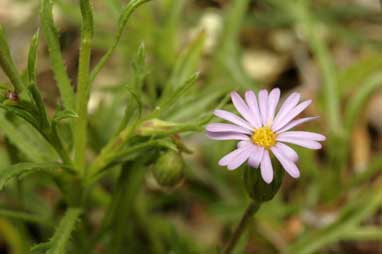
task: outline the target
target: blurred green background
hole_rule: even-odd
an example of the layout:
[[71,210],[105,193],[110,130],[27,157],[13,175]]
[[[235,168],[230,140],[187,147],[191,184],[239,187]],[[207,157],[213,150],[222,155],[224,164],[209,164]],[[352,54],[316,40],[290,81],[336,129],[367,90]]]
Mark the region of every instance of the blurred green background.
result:
[[[129,96],[126,85],[134,81],[134,68],[144,68],[144,92],[142,99],[147,109],[152,108],[166,85],[171,84],[175,87],[195,72],[199,72],[197,83],[193,90],[178,102],[177,107],[166,113],[164,121],[191,122],[215,109],[230,91],[279,87],[284,97],[292,91],[297,91],[314,102],[303,114],[321,116],[318,121],[304,125],[305,129],[322,133],[328,137],[321,151],[298,149],[301,178],[297,180],[286,177],[281,190],[274,200],[262,206],[234,253],[291,253],[382,254],[382,8],[378,0],[258,0],[153,0],[138,9],[132,16],[113,56],[94,83],[89,105],[91,116],[89,124],[89,161],[93,158],[111,137],[122,118]],[[97,231],[115,190],[113,173],[103,179],[85,216],[92,233],[87,239],[72,239],[72,241],[96,241],[95,248],[90,253],[215,253],[227,239],[249,201],[242,185],[241,170],[231,172],[217,165],[217,161],[235,146],[234,142],[217,142],[208,140],[203,133],[185,133],[180,136],[193,153],[186,155],[186,176],[184,182],[174,191],[164,190],[155,183],[150,173],[137,174],[126,186],[123,204],[119,209],[119,216],[125,218],[113,224],[111,231],[120,232],[120,237],[110,241],[109,236],[98,236]],[[0,193],[0,253],[25,254],[33,244],[49,239],[55,227],[54,221],[62,215],[62,197],[50,178],[32,174],[27,181],[17,181]],[[39,14],[40,3],[36,0],[0,0],[0,22],[5,29],[14,59],[20,69],[25,68],[30,40],[40,25]],[[43,161],[55,156],[46,144],[25,123],[11,124],[0,114],[0,169],[17,161]],[[62,49],[70,79],[76,80],[81,17],[77,0],[54,0],[54,19],[59,30]],[[91,62],[95,64],[115,39],[118,19],[123,6],[129,1],[117,0],[93,0],[95,31]],[[53,115],[59,96],[51,69],[46,42],[41,39],[38,51],[38,85],[49,108],[49,114]],[[31,217],[21,219],[7,213],[6,208],[31,212]],[[138,49],[143,43],[146,54],[145,63],[136,63]],[[0,71],[0,85],[9,82]],[[81,250],[73,250],[67,253],[89,253]],[[232,110],[233,106],[228,103],[225,107]]]

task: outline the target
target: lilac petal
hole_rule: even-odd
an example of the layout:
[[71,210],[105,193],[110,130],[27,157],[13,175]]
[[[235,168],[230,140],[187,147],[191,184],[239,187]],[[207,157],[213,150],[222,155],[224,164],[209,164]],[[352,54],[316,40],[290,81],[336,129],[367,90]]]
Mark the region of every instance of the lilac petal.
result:
[[208,132],[207,130],[206,135],[210,138],[216,140],[248,140],[250,139],[247,135],[235,133],[229,132]]
[[[300,99],[300,94],[295,92],[290,95],[289,95],[282,105],[275,118],[273,122],[275,124],[277,123],[279,119],[283,118],[284,116],[288,114],[288,112],[294,108],[298,103],[298,102]],[[273,128],[272,129],[273,131]]]
[[318,141],[322,141],[326,140],[326,137],[320,134],[312,132],[300,131],[289,131],[285,132],[278,134],[278,137],[283,138],[287,138],[300,139]]
[[254,151],[250,149],[249,149],[242,152],[226,166],[230,170],[234,170],[241,166],[249,157],[249,155]]
[[249,90],[245,93],[245,97],[246,103],[247,103],[250,110],[253,115],[254,121],[254,123],[253,123],[256,128],[261,128],[262,124],[261,117],[258,105],[256,96],[254,92]]
[[264,152],[264,148],[259,146],[256,146],[256,148],[255,152],[250,155],[248,160],[248,164],[252,167],[254,168],[258,168],[262,159]]
[[259,107],[262,121],[263,125],[266,125],[267,123],[267,117],[268,99],[268,92],[264,89],[260,91],[258,96],[259,98]]
[[241,133],[251,135],[252,133],[252,132],[240,126],[232,125],[233,124],[217,123],[211,123],[213,124],[209,124],[206,126],[206,130],[210,132],[230,132]]
[[290,176],[294,178],[298,178],[300,175],[300,173],[297,167],[293,162],[289,160],[282,150],[275,146],[271,148],[271,149],[273,153]]
[[238,148],[242,147],[249,144],[251,144],[253,143],[249,140],[241,140],[243,141],[239,141],[237,145]]
[[[283,152],[288,159],[294,162],[298,161],[298,154],[290,147],[285,144],[278,142],[275,146]],[[244,142],[246,141],[242,141],[240,142]]]
[[279,88],[275,88],[270,92],[268,100],[268,107],[267,122],[271,124],[274,118],[277,105],[280,98],[280,90]]
[[239,148],[229,153],[219,160],[218,164],[221,166],[227,166],[229,170],[233,170],[237,168],[247,160],[251,152],[253,152],[253,146],[249,144]]
[[252,113],[247,105],[241,97],[237,92],[232,92],[231,95],[231,99],[234,105],[237,110],[244,118],[247,121],[253,126],[255,127],[257,124],[256,120],[254,117],[253,113]]
[[319,149],[323,146],[321,144],[316,141],[300,139],[291,138],[287,138],[277,137],[277,141],[289,143],[297,145],[311,149]]
[[247,129],[251,131],[253,130],[249,123],[244,120],[236,115],[230,112],[224,110],[220,110],[218,109],[214,111],[214,114],[218,117],[231,122],[242,127]]
[[263,156],[262,158],[260,167],[261,173],[263,180],[267,183],[271,183],[273,179],[273,168],[271,162],[270,156],[268,150],[264,150]]
[[309,121],[318,119],[320,117],[318,116],[314,117],[308,117],[299,119],[292,121],[288,124],[279,130],[278,129],[278,133],[281,133],[286,131],[296,126]]
[[312,101],[310,100],[308,100],[301,103],[294,108],[286,115],[282,118],[278,119],[278,121],[272,126],[272,130],[275,131],[277,131],[286,125],[294,118],[299,114],[306,108],[310,105]]

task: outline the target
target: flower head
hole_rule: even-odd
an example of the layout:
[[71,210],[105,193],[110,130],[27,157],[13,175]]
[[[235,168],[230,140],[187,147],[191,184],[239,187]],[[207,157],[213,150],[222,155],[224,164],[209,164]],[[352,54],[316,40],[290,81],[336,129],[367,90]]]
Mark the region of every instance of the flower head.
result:
[[280,97],[280,90],[277,87],[268,93],[266,90],[261,90],[256,98],[254,91],[246,91],[244,101],[237,92],[231,92],[231,98],[236,110],[240,113],[241,117],[228,111],[216,109],[213,113],[218,117],[232,123],[233,124],[221,123],[213,123],[206,126],[207,136],[216,140],[239,140],[237,149],[227,154],[219,161],[219,165],[226,166],[230,170],[234,170],[247,161],[250,166],[256,168],[260,167],[261,175],[265,182],[270,183],[273,179],[273,169],[271,161],[271,153],[275,156],[288,174],[294,178],[298,178],[300,174],[299,170],[296,165],[298,158],[297,153],[289,146],[284,143],[289,143],[312,149],[321,149],[321,144],[317,141],[323,141],[326,139],[323,135],[311,132],[301,131],[289,131],[294,127],[305,122],[319,118],[317,117],[308,117],[295,120],[293,119],[311,104],[311,100],[307,100],[299,103],[300,97],[299,93],[292,93],[283,103],[276,114],[277,108]]

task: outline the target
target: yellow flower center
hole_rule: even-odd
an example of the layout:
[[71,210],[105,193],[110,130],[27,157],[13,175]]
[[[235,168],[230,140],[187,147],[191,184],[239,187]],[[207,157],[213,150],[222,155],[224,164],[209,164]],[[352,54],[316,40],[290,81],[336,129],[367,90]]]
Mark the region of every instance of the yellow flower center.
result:
[[258,129],[252,134],[251,139],[253,143],[268,149],[274,145],[275,145],[276,141],[276,134],[267,126],[263,127]]

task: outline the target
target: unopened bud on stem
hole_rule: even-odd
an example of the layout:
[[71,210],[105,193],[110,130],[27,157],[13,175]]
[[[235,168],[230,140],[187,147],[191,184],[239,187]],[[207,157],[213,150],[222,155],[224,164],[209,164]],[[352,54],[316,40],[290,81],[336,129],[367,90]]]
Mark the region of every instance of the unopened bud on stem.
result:
[[271,183],[267,183],[262,179],[261,174],[260,168],[254,168],[247,166],[244,169],[243,176],[243,180],[245,188],[250,197],[256,202],[259,203],[265,202],[271,200],[278,191],[281,185],[283,177],[283,171],[281,167],[277,161],[273,163],[274,178]]
[[161,154],[159,158],[153,167],[152,170],[154,177],[158,183],[162,186],[167,187],[173,187],[180,183],[184,176],[184,162],[182,157],[180,153],[172,150],[169,150]]

